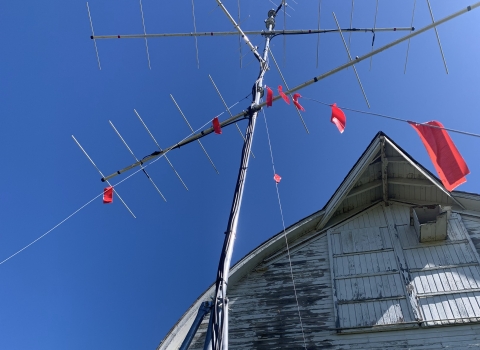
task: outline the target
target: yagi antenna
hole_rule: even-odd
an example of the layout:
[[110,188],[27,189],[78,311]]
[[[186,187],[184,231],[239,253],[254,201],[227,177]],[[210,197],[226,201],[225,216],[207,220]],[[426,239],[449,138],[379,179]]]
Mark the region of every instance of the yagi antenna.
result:
[[[369,53],[350,61],[294,87],[284,93],[290,94],[313,84],[349,67],[361,62],[375,55],[388,49],[412,38],[465,13],[480,6],[480,1],[472,5],[467,7],[436,22],[426,26],[392,42],[389,43]],[[184,140],[162,150],[154,152],[142,158],[142,162],[137,162],[104,177],[100,180],[106,181],[151,160],[161,156],[170,151],[198,140],[214,132],[213,126],[200,132],[192,135]],[[260,102],[255,104],[254,108],[251,107],[221,122],[219,126],[224,127],[240,120],[248,118],[250,114],[261,109],[266,106],[266,102]],[[172,95],[170,95],[182,116],[191,130],[193,130],[185,116],[174,99]],[[276,95],[272,101],[276,101],[282,97]],[[207,153],[207,157],[211,160]],[[404,30],[411,30],[409,28]],[[213,162],[211,162],[213,167]]]
[[[218,172],[210,157],[201,143],[200,139],[218,130],[218,127],[225,127],[245,119],[249,122],[245,132],[241,160],[232,204],[217,272],[213,300],[209,305],[210,310],[203,313],[210,313],[210,319],[204,349],[209,348],[213,350],[228,349],[228,301],[227,292],[231,261],[242,199],[258,112],[266,106],[267,102],[262,102],[264,76],[269,69],[268,58],[270,52],[270,42],[276,35],[284,35],[307,34],[305,31],[285,31],[274,31],[275,19],[280,9],[284,6],[284,27],[286,14],[285,9],[287,3],[283,0],[279,8],[270,10],[265,21],[267,31],[257,32],[265,38],[265,46],[261,56],[248,37],[251,33],[243,31],[240,26],[230,14],[220,0],[216,0],[218,5],[223,11],[234,27],[236,32],[223,32],[222,35],[239,35],[246,43],[259,63],[260,72],[254,83],[252,91],[252,101],[248,108],[237,114],[233,115],[211,77],[210,78],[222,101],[227,108],[230,117],[222,121],[215,119],[213,125],[209,127],[202,127],[199,132],[195,132],[172,95],[172,100],[192,132],[190,136],[163,150],[157,144],[158,150],[138,160],[111,122],[110,123],[134,158],[136,162],[105,177],[96,166],[74,137],[78,145],[102,176],[102,181],[107,182],[112,178],[138,166],[144,171],[144,164],[164,155],[172,150],[196,141],[198,142],[215,170]],[[329,32],[338,32],[344,44],[349,61],[331,70],[306,81],[301,84],[287,90],[284,94],[291,94],[352,66],[366,102],[369,107],[369,103],[356,69],[354,65],[368,59],[379,53],[437,26],[480,6],[480,1],[473,5],[463,9],[436,22],[430,8],[432,23],[417,31],[394,41],[353,60],[337,19],[333,12],[333,15],[338,29]],[[209,33],[150,34],[144,31],[144,35],[130,35],[126,38],[142,37],[193,36],[205,35]],[[194,322],[181,347],[182,350],[187,350],[201,322]],[[319,30],[308,30],[308,34],[320,33],[330,31],[317,29]],[[105,38],[112,38],[112,36],[94,36],[92,24],[92,39]],[[279,100],[282,96],[275,96],[268,103]],[[375,27],[376,22],[373,29],[367,31],[374,33],[381,30]],[[399,31],[399,28],[386,28],[385,30]],[[279,68],[280,74],[285,84],[285,80]],[[345,31],[355,31],[353,27]],[[412,27],[403,30],[413,31]],[[300,320],[300,309],[297,302]],[[438,33],[437,38],[441,49]],[[353,0],[352,2],[352,15],[353,17]]]

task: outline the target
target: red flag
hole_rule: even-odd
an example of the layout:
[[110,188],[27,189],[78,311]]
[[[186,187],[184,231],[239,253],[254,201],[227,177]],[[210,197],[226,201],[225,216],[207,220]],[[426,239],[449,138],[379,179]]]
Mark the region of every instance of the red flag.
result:
[[[426,149],[443,184],[448,191],[451,191],[466,181],[465,175],[470,173],[467,165],[451,139],[446,130],[415,123],[410,121],[409,123],[418,133]],[[437,121],[431,121],[424,124],[443,128],[443,125]]]
[[336,106],[335,102],[332,106],[331,104],[332,113],[331,118],[331,122],[335,124],[340,132],[341,133],[343,133],[346,126],[346,117],[344,113],[341,109]]
[[108,204],[113,202],[113,187],[109,186],[111,187],[108,187],[104,188],[103,201],[104,204]]
[[266,103],[267,107],[271,107],[273,102],[273,93],[272,89],[270,89],[267,85],[266,90],[267,88],[267,94]]
[[218,134],[222,134],[222,132],[221,127],[219,122],[218,117],[215,117],[212,121],[213,126],[214,130],[215,133]]
[[277,184],[281,181],[281,177],[277,174],[275,174],[273,178],[274,178],[274,179]]
[[280,95],[287,104],[290,104],[290,101],[286,94],[283,91],[283,89],[281,85],[279,86],[278,87],[278,91]]
[[304,107],[299,104],[298,99],[298,98],[302,97],[299,93],[295,93],[293,96],[293,102],[297,109],[302,110],[300,111],[305,111]]

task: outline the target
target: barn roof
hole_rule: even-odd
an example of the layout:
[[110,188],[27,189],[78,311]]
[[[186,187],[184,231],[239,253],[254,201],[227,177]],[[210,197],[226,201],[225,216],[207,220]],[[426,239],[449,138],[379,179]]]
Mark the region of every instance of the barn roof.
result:
[[[384,133],[380,131],[375,136],[324,207],[320,210],[286,228],[287,238],[291,249],[303,243],[363,211],[381,202],[396,202],[419,205],[424,204],[438,204],[451,206],[456,212],[472,214],[480,217],[480,195],[459,191],[448,192],[437,177],[419,163]],[[254,249],[241,259],[230,269],[229,285],[233,285],[263,262],[285,253],[286,246],[283,230]],[[200,305],[203,301],[210,300],[216,286],[212,284],[192,305],[174,326],[158,346],[158,350],[178,348],[185,337],[196,315]]]

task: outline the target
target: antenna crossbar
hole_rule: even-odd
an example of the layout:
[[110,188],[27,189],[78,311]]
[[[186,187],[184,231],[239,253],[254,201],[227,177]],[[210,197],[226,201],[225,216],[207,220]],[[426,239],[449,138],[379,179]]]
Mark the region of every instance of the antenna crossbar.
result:
[[[227,110],[231,117],[233,117],[233,114],[232,114],[230,109],[226,103],[224,99],[210,74],[209,73],[209,77],[215,89]],[[240,135],[244,141],[245,143],[246,141],[246,139],[239,127],[237,123],[235,123],[235,124]],[[252,151],[250,151],[252,156],[255,158],[255,157]]]
[[[335,13],[333,13],[333,16],[339,30],[339,33],[344,44],[349,60],[352,61],[352,58],[350,53],[349,46],[346,42],[343,35],[339,25],[339,23],[336,17]],[[369,109],[370,107],[369,102],[359,76],[357,71],[355,65],[352,65],[354,71],[358,82],[361,89],[367,105]],[[352,12],[353,10],[353,0],[352,2]]]
[[[377,54],[401,43],[425,32],[433,28],[457,17],[476,8],[480,7],[480,1],[473,4],[442,19],[428,25],[403,37],[381,47],[354,60],[341,65],[336,68],[298,85],[284,93],[289,94],[311,85],[344,69],[367,59]],[[160,156],[169,151],[180,147],[197,140],[213,132],[213,126],[198,133],[194,134],[186,139],[160,151],[157,151],[143,158],[142,161],[144,163]],[[244,119],[249,116],[251,112],[258,111],[266,105],[266,102],[262,102],[251,107],[219,123],[221,127],[227,126],[237,121]],[[126,167],[100,180],[106,181],[122,173],[141,165],[141,163],[137,162]],[[276,96],[273,99],[274,102],[282,97]]]
[[90,11],[88,2],[87,1],[86,5],[90,23],[90,25],[92,33],[91,39],[95,40],[94,41],[94,45],[97,59],[99,70],[101,70],[101,66],[99,57],[98,50],[95,39],[94,29],[93,28],[93,24]]
[[[448,70],[445,58],[441,44],[440,39],[437,28],[435,26],[435,32],[437,40],[442,58],[447,75],[448,74]],[[427,3],[432,21],[432,23],[436,23],[435,22],[431,6],[429,0],[427,0]]]
[[[131,149],[121,135],[112,122],[109,120],[110,125],[119,137],[130,153],[137,162],[139,161]],[[166,199],[160,190],[154,182],[153,180],[142,165],[141,164],[141,168],[146,177],[147,177],[157,191],[164,200],[166,203]]]
[[[278,64],[270,48],[269,47],[269,51],[275,65],[283,82],[284,83],[287,90],[289,90],[289,88],[285,78],[284,77]],[[297,108],[295,108],[305,129],[308,135],[309,132],[308,127],[307,127],[305,122],[299,109]],[[289,94],[292,99],[293,101],[293,98],[292,94]]]
[[[176,33],[160,33],[136,34],[114,35],[92,35],[90,38],[94,40],[101,39],[125,39],[152,38],[175,37],[191,37],[214,36],[238,36],[240,33],[233,31],[224,31],[220,32],[198,32]],[[246,31],[242,33],[245,35],[259,35],[264,36],[271,35],[269,36],[286,35],[321,34],[338,32],[338,29],[304,29],[302,30],[274,30],[270,33],[266,31]],[[344,32],[384,32],[407,31],[412,31],[416,29],[413,27],[392,27],[390,28],[348,28],[340,29]]]
[[[135,108],[134,111],[140,121],[154,142],[157,146],[160,151],[162,151],[162,149],[153,135],[139,114],[136,110]],[[169,164],[172,169],[175,173],[187,191],[188,191],[188,188],[185,183],[176,170],[166,154],[164,155],[166,160]]]
[[[71,135],[73,139],[78,146],[87,158],[95,168],[100,174],[102,177],[104,176],[100,169],[97,166],[92,159],[81,145],[74,136],[75,135]],[[115,192],[120,200],[133,217],[136,218],[136,216],[134,214],[122,198],[119,194],[117,190],[115,188]],[[113,187],[112,186],[108,180],[105,180],[109,186]]]
[[[178,104],[174,98],[172,94],[169,95],[188,126],[192,132],[193,134],[194,130],[188,121],[185,115]],[[205,148],[199,139],[200,138],[195,138],[197,139],[192,139],[190,142],[197,140],[204,153],[210,162],[215,171],[219,174],[219,172],[207,152]],[[184,143],[177,143],[176,147],[172,147],[167,150],[160,151],[159,155],[165,153],[171,149],[173,149],[181,146]],[[148,156],[143,160],[147,161],[154,158],[148,158]],[[213,126],[211,129],[213,132]],[[156,153],[158,152],[153,152]]]
[[239,24],[237,24],[235,20],[230,14],[226,8],[220,0],[217,0],[218,5],[221,7],[225,14],[238,32],[237,34],[240,34],[242,38],[249,47],[252,52],[257,59],[261,62],[264,62],[263,59],[258,52],[256,47],[252,44],[248,37],[242,29],[241,29]]

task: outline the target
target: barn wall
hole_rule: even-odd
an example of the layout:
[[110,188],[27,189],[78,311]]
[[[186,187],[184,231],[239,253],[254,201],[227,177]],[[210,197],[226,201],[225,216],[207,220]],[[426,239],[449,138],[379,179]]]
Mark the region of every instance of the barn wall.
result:
[[[428,327],[423,326],[412,329],[375,331],[369,330],[346,334],[339,334],[336,328],[331,269],[328,248],[329,247],[327,234],[321,234],[291,251],[291,259],[306,341],[308,349],[411,349],[480,348],[480,324],[464,320],[447,325],[432,324]],[[290,272],[289,258],[284,255],[260,265],[237,283],[229,288],[230,312],[229,349],[303,349],[303,340]],[[372,227],[385,227],[387,223],[384,209],[379,205],[334,228],[338,231],[349,229],[362,229]],[[468,232],[478,251],[480,247],[480,219],[468,219],[463,219]],[[397,225],[407,225],[408,216],[405,207],[390,206],[391,216]],[[208,321],[207,317],[190,349],[203,349],[203,340]],[[398,234],[399,247],[411,248],[412,242],[403,234]],[[419,249],[406,249],[410,251],[419,251]]]

